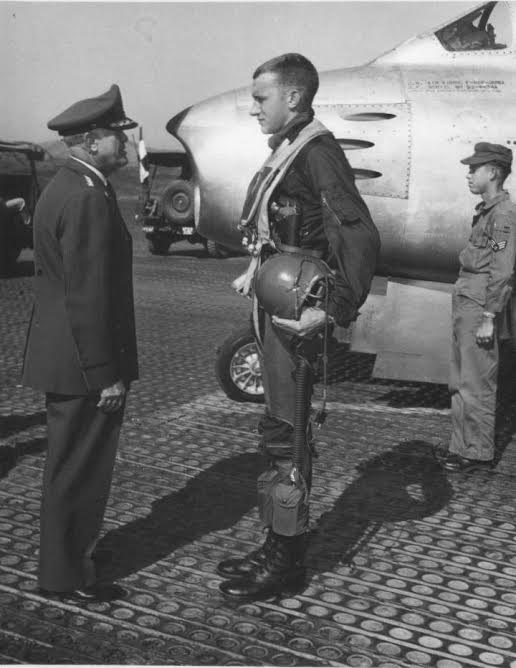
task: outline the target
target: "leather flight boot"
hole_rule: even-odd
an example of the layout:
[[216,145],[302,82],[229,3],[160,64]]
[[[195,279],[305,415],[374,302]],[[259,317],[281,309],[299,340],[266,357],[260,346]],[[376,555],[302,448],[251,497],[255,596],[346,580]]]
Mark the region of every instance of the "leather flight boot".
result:
[[259,564],[245,577],[229,580],[221,583],[220,588],[221,593],[228,598],[238,601],[255,600],[266,598],[276,595],[287,594],[291,595],[300,591],[304,584],[306,570],[303,564],[303,560],[306,548],[306,534],[288,537],[275,534],[271,531],[273,538],[273,543],[264,563]]
[[216,571],[218,574],[226,578],[231,578],[246,577],[256,567],[264,563],[273,543],[273,532],[269,528],[264,544],[251,552],[243,558],[231,558],[221,561],[218,565]]

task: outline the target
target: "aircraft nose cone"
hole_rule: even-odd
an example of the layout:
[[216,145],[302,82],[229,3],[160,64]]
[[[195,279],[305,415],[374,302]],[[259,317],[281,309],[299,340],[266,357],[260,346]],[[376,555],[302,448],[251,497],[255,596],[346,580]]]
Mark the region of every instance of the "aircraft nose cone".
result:
[[177,133],[182,122],[187,115],[191,108],[191,106],[186,108],[171,118],[166,125],[166,130],[172,135],[177,137]]

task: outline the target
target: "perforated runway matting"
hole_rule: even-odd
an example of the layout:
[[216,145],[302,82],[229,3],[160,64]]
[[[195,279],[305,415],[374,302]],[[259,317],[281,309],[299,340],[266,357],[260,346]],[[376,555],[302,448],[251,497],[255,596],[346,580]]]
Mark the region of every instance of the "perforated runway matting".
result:
[[129,594],[119,602],[88,604],[44,598],[37,591],[38,518],[42,469],[46,445],[44,404],[41,395],[19,386],[20,365],[31,302],[30,253],[24,254],[17,277],[0,280],[0,476],[0,663],[64,663],[210,665],[349,666],[388,668],[407,665],[446,668],[501,666],[516,668],[516,555],[514,410],[508,361],[498,424],[498,467],[491,471],[446,477],[432,456],[432,447],[449,436],[449,398],[445,387],[371,379],[372,357],[337,350],[332,361],[328,422],[316,435],[318,453],[312,496],[312,519],[306,588],[296,595],[239,605],[227,603],[217,590],[221,580],[214,570],[219,559],[245,554],[263,539],[255,505],[255,480],[264,465],[256,450],[256,423],[262,409],[259,405],[232,402],[219,388],[213,372],[215,350],[225,337],[247,320],[248,303],[232,293],[228,283],[245,267],[245,258],[207,259],[199,246],[177,245],[168,257],[150,257],[136,231],[135,274],[138,332],[142,377],[130,394],[103,534],[99,546],[99,574],[122,584]]

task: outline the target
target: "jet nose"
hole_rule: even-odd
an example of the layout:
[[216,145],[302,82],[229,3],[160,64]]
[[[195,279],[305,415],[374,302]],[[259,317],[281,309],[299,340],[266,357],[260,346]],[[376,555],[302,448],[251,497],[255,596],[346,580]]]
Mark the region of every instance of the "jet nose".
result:
[[171,118],[166,125],[166,130],[172,135],[177,137],[177,133],[183,121],[188,114],[192,107],[191,106],[186,108]]

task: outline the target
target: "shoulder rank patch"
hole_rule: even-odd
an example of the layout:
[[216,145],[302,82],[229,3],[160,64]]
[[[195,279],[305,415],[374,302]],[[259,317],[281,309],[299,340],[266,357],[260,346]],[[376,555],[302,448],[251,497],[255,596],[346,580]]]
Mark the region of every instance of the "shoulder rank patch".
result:
[[87,175],[83,175],[86,182],[89,187],[94,187],[94,184],[92,179]]
[[502,240],[504,241],[496,242],[491,236],[489,239],[489,243],[493,251],[495,252],[499,251],[504,250],[507,244],[507,240]]

